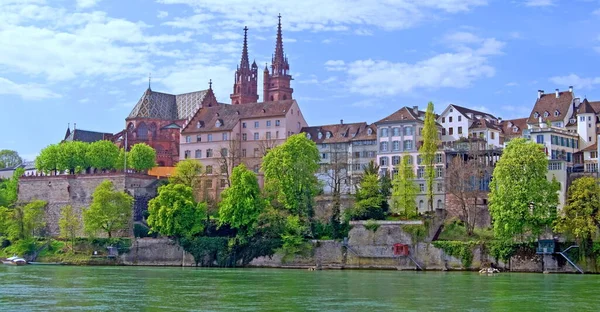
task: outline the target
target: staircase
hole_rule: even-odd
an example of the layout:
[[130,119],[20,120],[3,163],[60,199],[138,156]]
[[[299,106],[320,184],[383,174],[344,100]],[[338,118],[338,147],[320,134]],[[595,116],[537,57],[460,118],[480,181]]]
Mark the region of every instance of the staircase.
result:
[[584,274],[584,271],[579,267],[571,260],[569,259],[565,253],[570,249],[574,247],[576,248],[580,247],[576,245],[572,245],[563,251],[559,252],[555,252],[565,258],[566,261],[578,271],[582,274]]

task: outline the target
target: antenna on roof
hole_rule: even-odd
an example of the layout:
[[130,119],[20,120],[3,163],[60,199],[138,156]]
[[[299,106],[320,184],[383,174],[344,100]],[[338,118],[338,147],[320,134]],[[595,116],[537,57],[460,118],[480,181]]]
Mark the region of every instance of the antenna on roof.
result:
[[209,79],[209,89],[212,90],[212,79]]

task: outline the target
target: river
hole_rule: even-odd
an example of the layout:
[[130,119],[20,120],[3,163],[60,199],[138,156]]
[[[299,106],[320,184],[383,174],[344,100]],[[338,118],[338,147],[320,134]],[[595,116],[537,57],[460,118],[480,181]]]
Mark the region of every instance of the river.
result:
[[0,265],[0,311],[46,311],[50,310],[95,311],[341,311],[548,311],[600,311],[600,275],[534,274],[502,273],[495,276],[485,276],[469,272],[415,272],[340,270],[320,271],[269,269],[221,269],[199,268],[35,266],[15,267]]

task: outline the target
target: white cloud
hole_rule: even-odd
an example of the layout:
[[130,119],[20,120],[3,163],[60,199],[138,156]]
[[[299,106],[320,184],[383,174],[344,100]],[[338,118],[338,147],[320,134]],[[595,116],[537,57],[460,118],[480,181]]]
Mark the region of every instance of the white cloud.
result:
[[554,0],[526,0],[524,4],[527,6],[532,7],[540,7],[553,6],[555,5]]
[[327,62],[326,60],[325,66],[328,71],[342,71],[346,70],[345,62],[342,60],[328,60]]
[[36,84],[18,84],[6,78],[0,77],[0,94],[9,95],[16,95],[26,100],[38,100],[50,98],[57,98],[61,97],[60,95],[55,93],[49,89],[40,85]]
[[600,9],[597,9],[591,13],[594,15],[596,15],[600,16]]
[[77,102],[84,104],[89,102],[91,100],[88,98],[84,98],[82,99],[81,99]]
[[373,34],[372,30],[364,29],[360,28],[362,29],[356,29],[354,32],[354,34],[364,36],[372,36]]
[[516,82],[510,82],[506,84],[506,86],[511,87],[517,86],[520,85]]
[[101,0],[76,0],[76,6],[81,9],[85,9],[93,7],[97,5]]
[[397,0],[393,1],[381,0],[331,0],[327,1],[317,0],[294,1],[262,0],[249,1],[245,0],[158,0],[164,4],[185,4],[191,6],[197,14],[188,17],[177,19],[167,24],[177,27],[197,28],[199,24],[209,19],[215,18],[220,20],[219,27],[229,29],[245,25],[251,28],[272,28],[276,22],[278,13],[281,13],[287,30],[340,31],[347,31],[351,25],[374,26],[388,30],[408,28],[432,18],[440,14],[454,14],[468,11],[487,4],[488,0]]
[[493,38],[483,39],[473,36],[462,34],[456,37],[460,42],[469,43],[477,43],[473,45],[457,44],[457,52],[439,54],[427,59],[412,64],[408,63],[397,63],[384,60],[360,60],[348,63],[341,61],[330,61],[326,63],[326,69],[344,70],[348,75],[347,85],[350,91],[361,94],[379,96],[409,93],[418,88],[435,89],[443,87],[462,88],[470,86],[476,79],[495,76],[495,69],[489,63],[489,56],[500,54],[504,43],[500,42]]
[[223,32],[219,32],[215,33],[212,35],[212,39],[217,40],[237,40],[241,38],[242,38],[242,34],[230,31],[225,31]]
[[166,18],[167,16],[168,18],[169,13],[166,11],[158,11],[157,18],[162,19]]
[[549,80],[555,84],[563,86],[568,86],[572,85],[577,89],[590,89],[599,85],[600,85],[600,77],[588,78],[579,77],[578,75],[574,74],[570,74],[566,76],[559,76],[551,77]]

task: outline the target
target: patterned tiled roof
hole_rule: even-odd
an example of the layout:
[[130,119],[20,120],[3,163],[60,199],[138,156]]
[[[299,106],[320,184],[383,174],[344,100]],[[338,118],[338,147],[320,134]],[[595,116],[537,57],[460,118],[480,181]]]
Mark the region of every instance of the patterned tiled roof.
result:
[[[362,126],[357,135],[352,139],[353,141],[364,140],[376,140],[377,138],[377,128],[374,124],[370,125],[366,125]],[[369,135],[369,129],[371,130]]]
[[128,118],[148,118],[170,120],[180,120],[190,118],[199,108],[208,90],[199,91],[176,95],[152,91],[149,87],[144,93],[136,105],[131,112]]
[[[565,116],[568,112],[570,106],[573,100],[573,93],[568,91],[559,92],[559,98],[556,97],[555,93],[543,94],[537,99],[533,109],[527,121],[528,124],[535,124],[539,122],[539,117],[542,117],[542,122],[550,121],[552,122],[565,120]],[[543,117],[547,111],[549,117]],[[556,111],[558,111],[558,116],[554,116]]]
[[[300,132],[309,134],[311,140],[318,144],[323,143],[335,143],[348,142],[357,136],[358,136],[361,130],[366,131],[367,124],[363,121],[358,123],[350,123],[348,124],[344,123],[329,125],[306,127],[302,128]],[[319,139],[319,133],[321,133],[321,137]]]
[[[204,107],[198,110],[196,114],[191,118],[190,122],[185,125],[181,133],[193,133],[231,130],[237,123],[241,119],[285,116],[295,102],[295,100],[283,100],[281,101],[275,101],[256,103],[248,103],[241,105],[220,104],[212,107]],[[201,125],[199,129],[197,125],[199,121]]]
[[92,143],[98,141],[110,139],[113,135],[110,133],[104,133],[79,129],[75,129],[70,132],[70,134],[63,140],[68,141],[79,141],[83,142]]

